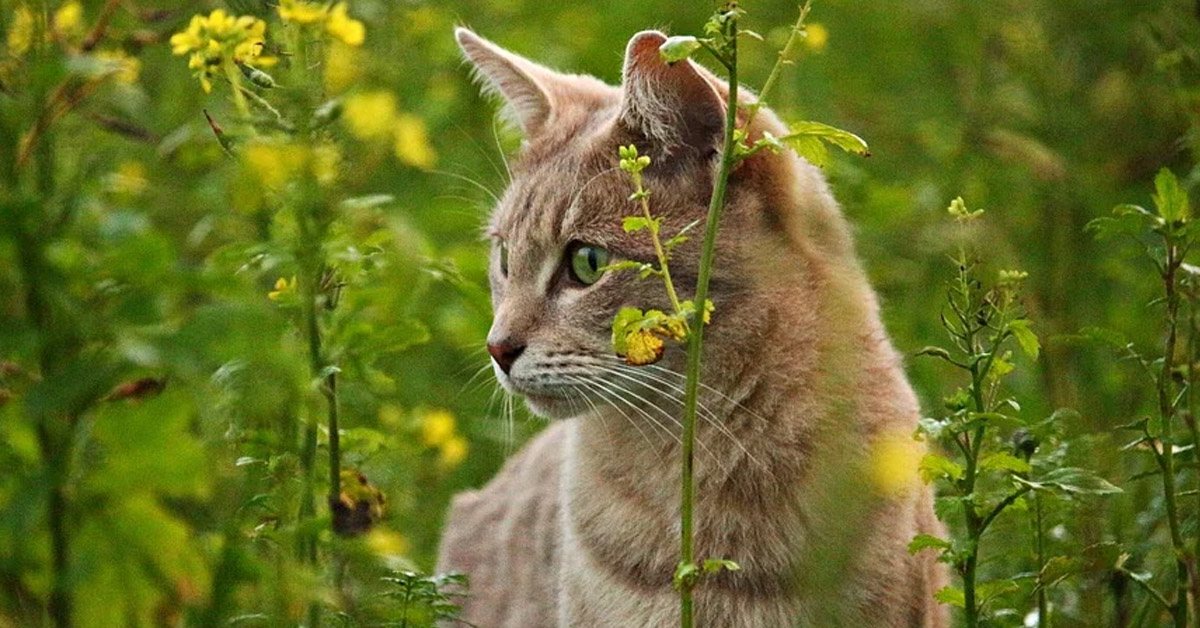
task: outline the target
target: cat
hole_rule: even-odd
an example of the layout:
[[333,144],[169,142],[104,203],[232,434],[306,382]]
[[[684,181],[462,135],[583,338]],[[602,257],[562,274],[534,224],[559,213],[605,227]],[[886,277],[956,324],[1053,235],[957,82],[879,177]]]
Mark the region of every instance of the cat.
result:
[[[588,76],[557,73],[458,27],[455,38],[486,91],[498,93],[525,139],[508,188],[490,217],[490,283],[495,317],[487,341],[498,382],[552,423],[511,459],[486,487],[453,498],[441,546],[438,570],[464,572],[471,579],[462,619],[482,628],[678,626],[680,601],[671,581],[679,559],[679,439],[685,348],[670,342],[658,365],[630,367],[612,354],[611,323],[620,306],[670,308],[661,281],[603,267],[620,260],[654,261],[653,245],[645,233],[625,233],[621,217],[636,214],[630,179],[618,167],[618,146],[634,144],[653,160],[644,173],[652,209],[668,236],[705,217],[719,158],[729,86],[691,59],[667,64],[658,55],[664,33],[643,31],[629,41],[619,88]],[[870,482],[870,451],[897,434],[910,450],[919,407],[880,320],[877,300],[854,253],[851,232],[819,169],[792,153],[761,152],[739,164],[732,176],[719,231],[710,294],[716,308],[705,336],[701,420],[697,423],[695,555],[732,560],[741,568],[705,578],[696,591],[696,626],[729,628],[857,625],[875,628],[943,628],[949,620],[933,594],[946,584],[946,573],[929,551],[912,557],[905,548],[916,533],[944,534],[932,510],[932,493],[918,481],[883,491]],[[670,263],[675,282],[687,299],[697,278],[700,236],[676,248]],[[765,106],[749,121],[750,142],[767,131],[782,137],[787,129]]]

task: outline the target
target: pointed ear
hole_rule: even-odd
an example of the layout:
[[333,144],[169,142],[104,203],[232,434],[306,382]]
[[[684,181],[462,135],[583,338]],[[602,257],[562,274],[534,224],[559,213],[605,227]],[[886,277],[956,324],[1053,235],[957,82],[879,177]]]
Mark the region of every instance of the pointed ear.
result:
[[688,59],[671,64],[663,62],[658,49],[667,38],[660,31],[645,31],[635,35],[628,44],[624,65],[620,119],[624,126],[645,137],[667,154],[693,153],[705,157],[715,146],[723,131],[725,105],[707,76],[712,74]]
[[534,136],[542,129],[553,112],[552,85],[557,79],[557,73],[520,56],[512,53],[477,35],[469,29],[458,27],[455,31],[457,41],[465,57],[472,63],[477,77],[483,83],[485,92],[494,92],[502,96],[514,115],[515,120],[528,137]]

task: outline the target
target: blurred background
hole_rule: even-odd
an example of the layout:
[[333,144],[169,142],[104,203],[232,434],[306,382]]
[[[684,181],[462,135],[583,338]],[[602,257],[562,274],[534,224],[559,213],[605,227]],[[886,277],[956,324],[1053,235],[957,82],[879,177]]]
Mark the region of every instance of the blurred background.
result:
[[[108,84],[54,124],[55,199],[33,202],[71,207],[71,224],[41,244],[54,279],[44,285],[57,317],[49,327],[30,309],[22,256],[30,230],[0,218],[0,359],[5,365],[0,411],[0,626],[44,626],[53,565],[46,520],[48,483],[66,482],[73,549],[68,566],[78,626],[204,625],[213,616],[238,625],[279,625],[314,595],[328,596],[329,577],[292,563],[274,526],[297,483],[296,456],[274,442],[294,438],[310,385],[301,343],[270,293],[293,272],[286,257],[262,244],[277,227],[254,206],[244,167],[226,159],[203,114],[228,121],[232,109],[220,85],[207,95],[165,39],[213,8],[268,18],[268,40],[278,20],[263,2],[122,2],[109,27],[112,44],[139,60],[136,79]],[[1168,166],[1193,188],[1200,15],[1184,0],[873,0],[817,0],[794,65],[787,69],[772,102],[785,120],[817,120],[856,132],[870,144],[872,157],[836,155],[827,173],[851,223],[895,344],[905,354],[944,340],[939,317],[952,248],[945,208],[956,195],[988,213],[977,241],[990,266],[1028,270],[1028,309],[1045,348],[1041,360],[1019,368],[1014,386],[1029,421],[1068,406],[1080,413],[1065,426],[1074,455],[1127,491],[1057,523],[1055,540],[1064,544],[1120,540],[1136,546],[1163,532],[1138,514],[1158,508],[1153,483],[1129,479],[1139,470],[1119,453],[1113,429],[1148,410],[1153,391],[1107,349],[1078,340],[1081,328],[1117,329],[1140,347],[1159,344],[1154,268],[1131,247],[1095,242],[1083,226],[1119,203],[1149,204],[1154,172]],[[366,542],[344,550],[338,573],[372,573],[368,556],[383,556],[389,566],[431,570],[449,496],[484,483],[542,423],[496,393],[483,345],[490,322],[481,223],[505,184],[504,164],[519,144],[470,80],[450,32],[458,24],[553,68],[617,81],[628,36],[651,26],[676,34],[698,34],[713,6],[689,0],[596,3],[517,0],[351,1],[349,12],[366,25],[366,43],[344,62],[359,92],[391,94],[408,131],[393,148],[349,142],[344,192],[358,203],[328,245],[330,255],[363,272],[347,289],[338,331],[345,458],[387,497],[385,516]],[[797,14],[794,1],[747,1],[745,26],[766,38],[742,47],[744,84],[761,86]],[[53,459],[39,444],[32,412],[64,411],[141,377],[166,384],[154,398],[95,403],[79,413],[69,460]],[[1113,625],[1118,584],[1096,575],[1057,595],[1065,625]],[[0,95],[5,159],[41,113],[36,100],[6,89]],[[928,413],[956,386],[936,362],[913,358],[908,369]],[[86,348],[49,377],[36,367],[39,348],[57,343]],[[19,2],[0,0],[0,32],[10,33],[5,59],[11,61]],[[92,24],[105,2],[82,1],[83,23]],[[1,211],[16,217],[19,193],[8,188]],[[38,67],[8,65],[20,76],[37,85]]]

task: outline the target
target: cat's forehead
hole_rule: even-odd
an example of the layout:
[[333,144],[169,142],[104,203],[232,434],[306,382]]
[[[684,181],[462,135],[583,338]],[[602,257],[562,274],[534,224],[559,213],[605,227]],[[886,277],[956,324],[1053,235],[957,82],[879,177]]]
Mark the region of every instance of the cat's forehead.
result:
[[514,170],[513,180],[492,216],[491,227],[493,234],[510,241],[555,246],[571,239],[588,239],[602,244],[604,233],[620,227],[621,200],[628,196],[627,184],[616,165],[614,144],[612,160],[586,147],[564,145],[557,158],[545,159],[524,163]]

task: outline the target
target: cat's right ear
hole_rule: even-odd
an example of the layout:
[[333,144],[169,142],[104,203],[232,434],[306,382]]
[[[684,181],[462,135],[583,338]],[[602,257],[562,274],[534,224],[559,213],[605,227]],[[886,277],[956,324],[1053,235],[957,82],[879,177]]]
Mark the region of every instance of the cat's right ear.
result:
[[454,30],[457,41],[463,53],[473,66],[477,77],[483,85],[484,91],[497,93],[505,100],[515,120],[527,137],[535,136],[544,128],[553,111],[552,92],[557,73],[518,55],[514,54],[479,36],[467,28],[459,27]]

